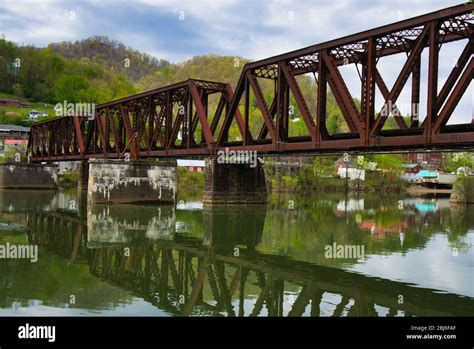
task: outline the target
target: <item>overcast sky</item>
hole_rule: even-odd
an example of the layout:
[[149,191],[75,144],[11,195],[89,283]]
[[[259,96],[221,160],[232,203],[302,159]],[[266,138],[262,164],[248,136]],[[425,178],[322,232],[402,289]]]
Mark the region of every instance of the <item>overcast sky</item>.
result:
[[[0,30],[9,40],[41,47],[51,42],[80,40],[95,35],[105,35],[122,42],[127,46],[173,62],[183,61],[194,56],[211,53],[225,55],[237,55],[256,60],[372,28],[461,3],[461,0],[420,0],[416,1],[374,0],[353,1],[347,0],[277,0],[273,1],[219,0],[197,0],[193,1],[163,0],[122,1],[118,0],[83,1],[60,1],[0,0]],[[443,80],[463,47],[455,45],[441,53],[446,55],[440,65],[440,84]],[[461,102],[462,114],[456,113],[457,120],[468,122],[472,119],[473,94],[471,86]],[[385,75],[388,85],[392,85],[403,62],[400,58],[387,62],[380,68]],[[350,78],[351,91],[358,88],[359,82]],[[404,92],[400,101],[408,101]]]

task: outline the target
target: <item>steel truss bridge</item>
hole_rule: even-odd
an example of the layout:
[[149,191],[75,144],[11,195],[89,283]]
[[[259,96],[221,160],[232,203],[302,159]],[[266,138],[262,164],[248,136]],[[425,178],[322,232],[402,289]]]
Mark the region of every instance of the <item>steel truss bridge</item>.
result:
[[[450,118],[472,80],[474,71],[473,46],[474,3],[456,6],[262,60],[246,64],[234,89],[229,84],[192,79],[97,106],[93,120],[77,115],[56,118],[34,124],[31,129],[28,148],[31,162],[99,158],[122,158],[128,152],[133,159],[152,157],[212,156],[225,147],[235,150],[253,150],[265,154],[281,154],[298,152],[355,151],[385,151],[419,149],[468,148],[474,146],[474,123],[453,125]],[[455,41],[463,42],[464,47],[443,85],[439,86],[440,47]],[[328,90],[332,91],[349,132],[330,134],[327,127]],[[379,68],[385,58],[394,55],[404,63],[393,85],[388,86]],[[316,102],[314,108],[304,99],[297,77],[308,74],[313,75],[317,82],[314,93]],[[292,136],[290,130],[290,100],[294,102],[308,133],[304,136]],[[360,80],[360,95],[353,96],[341,72],[343,66],[355,66]],[[410,78],[412,110],[409,119],[402,117],[397,101]],[[254,107],[258,108],[261,126],[258,132],[250,131],[250,109]],[[271,99],[263,92],[262,85],[270,82],[273,92]],[[393,117],[397,126],[394,130],[384,127],[389,117]],[[236,142],[228,136],[232,126],[239,134]],[[376,96],[384,101],[382,108],[376,109]],[[421,79],[422,64],[427,71],[427,79]],[[427,92],[427,99],[420,97],[422,86]],[[422,54],[427,51],[427,67],[425,68]],[[419,115],[418,110],[426,110],[426,115]],[[215,101],[216,108],[211,108],[210,100]],[[355,101],[356,96],[360,101],[360,108]]]

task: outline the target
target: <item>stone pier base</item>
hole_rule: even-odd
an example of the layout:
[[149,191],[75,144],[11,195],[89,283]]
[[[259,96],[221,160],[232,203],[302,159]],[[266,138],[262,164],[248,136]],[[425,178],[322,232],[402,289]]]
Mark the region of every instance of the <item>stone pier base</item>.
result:
[[257,162],[256,167],[252,167],[248,164],[219,164],[216,159],[206,159],[205,188],[203,203],[207,205],[222,204],[238,205],[241,204],[259,204],[266,203],[267,197],[264,170],[260,162]]
[[79,173],[78,186],[78,190],[87,190],[88,188],[89,168],[89,163],[87,160],[83,160],[80,162]]
[[118,160],[90,160],[89,165],[88,196],[88,203],[92,204],[103,203],[107,204],[118,203],[174,203],[176,200],[176,186],[177,180],[176,167],[176,163],[150,163]]
[[454,183],[452,192],[450,198],[450,202],[454,204],[474,204],[474,176],[468,176],[470,177],[461,178]]
[[57,188],[57,166],[48,164],[49,165],[22,163],[12,163],[8,164],[0,164],[0,188],[23,189],[53,189]]

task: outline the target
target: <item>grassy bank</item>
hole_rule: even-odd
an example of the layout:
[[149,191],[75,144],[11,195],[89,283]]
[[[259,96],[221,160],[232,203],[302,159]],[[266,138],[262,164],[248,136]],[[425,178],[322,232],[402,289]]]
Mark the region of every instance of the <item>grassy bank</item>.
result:
[[269,170],[266,173],[267,180],[272,192],[285,193],[308,192],[308,191],[341,192],[345,191],[347,185],[349,192],[402,192],[406,190],[407,184],[400,179],[397,172],[383,171],[378,171],[371,173],[366,173],[366,180],[348,180],[346,184],[346,179],[327,175],[320,176],[309,167],[292,176],[286,175],[272,175]]

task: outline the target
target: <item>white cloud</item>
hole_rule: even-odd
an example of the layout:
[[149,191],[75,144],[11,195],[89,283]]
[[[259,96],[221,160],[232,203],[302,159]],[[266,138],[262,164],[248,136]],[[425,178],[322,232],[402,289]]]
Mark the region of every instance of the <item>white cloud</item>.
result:
[[[474,257],[473,251],[459,253],[459,256],[453,256],[453,251],[449,247],[449,243],[445,235],[438,234],[431,237],[424,248],[419,250],[415,249],[408,251],[405,255],[397,254],[392,254],[387,256],[377,255],[372,255],[362,264],[356,264],[350,269],[353,271],[376,277],[393,280],[398,280],[402,282],[411,283],[419,287],[446,291],[472,297],[474,296],[474,280],[465,277],[470,274],[470,265]],[[471,232],[465,236],[465,242],[470,244],[474,243],[474,236]],[[412,267],[416,265],[416,269]]]
[[12,2],[8,1],[0,5],[0,31],[9,39],[19,43],[42,45],[62,40],[70,40],[75,39],[80,36],[84,26],[80,16],[76,11],[62,3],[46,0],[48,1],[34,2],[22,1]]

